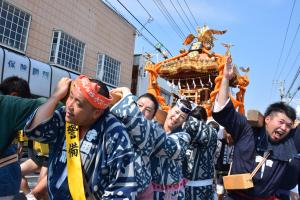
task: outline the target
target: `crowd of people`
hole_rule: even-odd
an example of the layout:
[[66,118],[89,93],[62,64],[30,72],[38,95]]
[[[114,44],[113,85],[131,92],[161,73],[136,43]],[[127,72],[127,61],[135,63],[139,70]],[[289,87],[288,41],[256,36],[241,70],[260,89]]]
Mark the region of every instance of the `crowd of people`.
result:
[[[280,102],[272,104],[266,109],[263,127],[251,127],[246,118],[236,111],[229,97],[229,82],[233,75],[233,71],[230,56],[225,65],[221,86],[214,105],[212,118],[208,119],[207,113],[203,107],[195,105],[186,99],[180,98],[167,113],[166,118],[163,122],[154,120],[159,106],[155,97],[149,93],[137,97],[131,93],[130,88],[120,87],[109,91],[104,83],[83,75],[78,76],[74,81],[66,77],[61,79],[52,95],[47,99],[31,99],[29,85],[22,78],[12,77],[0,83],[0,130],[0,199],[14,199],[21,189],[27,199],[53,199],[57,200],[110,199],[173,200],[173,199],[204,200],[224,199],[229,200],[276,200],[289,198],[289,191],[298,184],[300,177],[299,145],[300,129],[294,126],[296,115],[295,110],[287,104]],[[252,173],[251,179],[252,187],[224,189],[223,175],[229,178],[234,174]],[[30,147],[29,159],[20,163],[19,159],[24,135],[27,139]],[[35,187],[30,189],[26,180],[26,174],[40,172],[39,179]],[[18,146],[12,142],[18,132],[19,136]],[[46,144],[46,151],[42,146]]]

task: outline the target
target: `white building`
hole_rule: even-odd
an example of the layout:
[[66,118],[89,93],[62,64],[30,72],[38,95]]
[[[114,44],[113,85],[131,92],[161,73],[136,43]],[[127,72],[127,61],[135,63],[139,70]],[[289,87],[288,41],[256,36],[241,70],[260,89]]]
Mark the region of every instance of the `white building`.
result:
[[135,37],[136,30],[134,26],[104,3],[102,0],[84,0],[80,1],[66,0],[55,1],[53,0],[0,0],[0,82],[7,77],[15,75],[23,78],[29,82],[32,93],[41,96],[49,96],[51,91],[61,76],[69,76],[73,78],[79,74],[84,74],[102,81],[111,87],[125,86],[130,88],[131,82]]

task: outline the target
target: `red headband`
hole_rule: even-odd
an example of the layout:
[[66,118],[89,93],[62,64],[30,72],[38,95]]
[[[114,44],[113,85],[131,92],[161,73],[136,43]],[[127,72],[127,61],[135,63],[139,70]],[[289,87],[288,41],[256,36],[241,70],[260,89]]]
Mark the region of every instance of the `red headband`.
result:
[[75,86],[81,91],[84,96],[95,108],[102,109],[102,110],[107,108],[111,102],[113,97],[107,98],[99,94],[100,86],[96,83],[91,82],[89,78],[88,77],[84,75],[80,75],[80,76],[76,78],[75,82]]

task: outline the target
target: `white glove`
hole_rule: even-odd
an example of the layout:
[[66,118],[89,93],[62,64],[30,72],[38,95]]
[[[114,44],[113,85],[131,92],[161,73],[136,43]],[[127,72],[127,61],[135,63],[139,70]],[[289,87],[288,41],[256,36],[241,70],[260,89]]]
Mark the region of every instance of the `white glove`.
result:
[[31,192],[26,195],[27,200],[37,200],[35,196],[31,193]]

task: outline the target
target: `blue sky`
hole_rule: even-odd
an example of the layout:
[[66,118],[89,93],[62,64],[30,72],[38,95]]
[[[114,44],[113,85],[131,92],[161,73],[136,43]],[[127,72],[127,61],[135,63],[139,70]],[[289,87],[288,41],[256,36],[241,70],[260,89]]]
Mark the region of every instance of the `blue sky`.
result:
[[[295,36],[297,30],[300,22],[300,1],[296,0],[292,17],[281,59],[280,57],[289,20],[294,0],[253,0],[249,1],[219,0],[186,0],[199,25],[207,24],[210,28],[219,30],[228,29],[227,34],[216,36],[218,39],[215,43],[214,51],[220,53],[224,53],[225,49],[221,46],[220,42],[231,43],[235,45],[231,50],[233,62],[239,66],[250,67],[250,84],[247,88],[245,99],[245,105],[246,109],[257,109],[264,112],[268,104],[280,100],[279,91],[279,85],[275,82],[285,80],[285,85],[287,91],[297,71],[300,64],[300,56],[296,59],[300,51],[300,32]],[[156,38],[160,41],[170,50],[173,55],[177,55],[180,48],[182,48],[182,40],[171,27],[154,2],[158,0],[139,0],[150,14],[154,20],[146,25],[146,28],[154,34]],[[196,25],[183,0],[161,0],[171,15],[181,28],[185,35],[189,34],[188,30],[181,20],[171,3],[172,2],[185,20],[188,26],[192,29],[180,8],[178,2],[181,4],[194,27],[195,32]],[[137,0],[129,0],[131,1],[120,0],[144,25],[149,17],[147,13],[141,6]],[[141,37],[136,37],[135,53],[139,53],[148,52],[153,53],[156,51]],[[136,20],[119,4],[117,0],[107,0],[113,5],[133,24],[140,30],[141,27]],[[141,30],[144,35],[154,43],[158,43],[145,30]],[[291,91],[293,93],[300,84],[300,76]],[[300,102],[294,101],[290,104],[296,108],[296,103],[300,104]],[[300,90],[294,99],[300,98]],[[291,45],[294,36],[295,37],[293,46]]]

